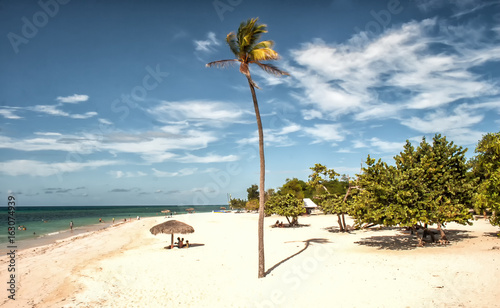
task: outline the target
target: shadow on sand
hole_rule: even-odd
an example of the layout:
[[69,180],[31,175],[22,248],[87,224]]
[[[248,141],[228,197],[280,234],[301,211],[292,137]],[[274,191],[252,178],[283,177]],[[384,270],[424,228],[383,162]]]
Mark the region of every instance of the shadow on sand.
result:
[[[188,248],[185,245],[183,248],[179,248],[181,249],[189,249],[197,247],[203,246],[206,244],[196,243],[190,243]],[[170,249],[170,245],[169,245],[165,247],[163,248],[165,249]],[[180,249],[175,245],[174,245],[173,249]]]
[[321,238],[312,238],[314,239],[309,239],[305,241],[301,241],[305,243],[305,247],[296,253],[288,257],[277,263],[266,271],[265,275],[266,275],[270,274],[273,270],[287,261],[300,254],[306,250],[310,245],[310,243],[317,243],[321,244],[330,243],[327,239]]
[[[372,236],[356,242],[355,243],[360,245],[374,247],[379,249],[394,250],[412,250],[418,248],[418,241],[417,236],[413,235],[409,234],[401,234],[389,236]],[[456,230],[445,230],[446,235],[451,244],[452,243],[462,241],[467,239],[476,238],[476,236],[469,235],[470,231]],[[444,247],[447,245],[441,245],[437,242],[440,238],[439,233],[436,236],[436,242],[432,242],[429,236],[424,239],[425,247]]]
[[499,238],[500,240],[500,232],[484,232],[483,236],[488,237]]

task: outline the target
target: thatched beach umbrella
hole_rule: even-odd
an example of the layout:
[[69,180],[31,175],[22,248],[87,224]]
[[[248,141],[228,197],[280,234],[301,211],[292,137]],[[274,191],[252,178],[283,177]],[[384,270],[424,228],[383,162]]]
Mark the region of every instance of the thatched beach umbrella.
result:
[[220,207],[220,210],[226,210],[226,207]]
[[160,212],[162,213],[170,213],[171,211],[167,209],[168,210],[164,210]]
[[186,211],[190,213],[191,212],[195,210],[194,208],[187,208]]
[[157,225],[151,228],[150,231],[153,235],[156,235],[160,233],[167,234],[171,234],[171,250],[173,247],[174,233],[178,233],[182,234],[193,233],[195,229],[191,226],[185,223],[175,220],[170,220],[163,223]]

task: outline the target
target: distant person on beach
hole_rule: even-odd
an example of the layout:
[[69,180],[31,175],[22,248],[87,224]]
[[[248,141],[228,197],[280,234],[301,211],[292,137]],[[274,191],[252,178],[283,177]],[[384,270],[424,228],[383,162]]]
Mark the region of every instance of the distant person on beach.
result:
[[102,223],[102,218],[99,218],[99,222]]
[[73,221],[70,221],[70,228],[72,231],[73,227]]
[[115,220],[114,216],[112,219],[112,223],[114,224]]
[[186,240],[186,248],[189,248],[189,242],[190,241]]

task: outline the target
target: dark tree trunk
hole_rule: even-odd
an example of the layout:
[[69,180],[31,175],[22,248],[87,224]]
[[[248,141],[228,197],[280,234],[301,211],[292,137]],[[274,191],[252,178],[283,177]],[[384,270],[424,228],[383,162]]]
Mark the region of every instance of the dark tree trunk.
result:
[[341,232],[344,232],[345,231],[342,223],[341,215],[337,213],[338,218],[338,222],[340,229]]
[[259,207],[258,230],[258,278],[262,278],[265,277],[265,266],[264,243],[264,220],[265,198],[265,168],[264,145],[263,129],[260,114],[256,95],[254,86],[249,74],[247,77],[251,92],[254,106],[257,124],[258,128],[259,142],[260,172],[259,193]]
[[424,246],[423,237],[420,237],[418,233],[417,225],[416,225],[412,227],[412,233],[416,233],[415,234],[418,240],[418,247],[422,247]]
[[438,223],[437,225],[441,236],[440,243],[443,244],[447,244],[449,242],[443,229],[442,228],[441,223]]

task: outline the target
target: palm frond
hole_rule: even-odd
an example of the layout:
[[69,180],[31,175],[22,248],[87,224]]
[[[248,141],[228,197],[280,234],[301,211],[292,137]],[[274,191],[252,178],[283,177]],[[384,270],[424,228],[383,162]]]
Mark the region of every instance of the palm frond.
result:
[[258,41],[262,33],[267,33],[267,26],[262,24],[263,25],[257,24],[258,18],[253,18],[242,23],[238,29],[237,36],[238,39],[237,42],[238,43],[240,52],[243,52],[247,53],[252,50],[254,46]]
[[249,55],[250,61],[256,61],[254,62],[261,61],[276,60],[280,58],[277,52],[272,49],[268,48],[261,48],[259,49],[254,49],[250,51]]
[[258,62],[252,62],[256,64],[262,69],[268,73],[270,73],[276,76],[283,76],[283,75],[287,76],[290,74],[282,70],[271,64],[267,64]]
[[235,56],[238,56],[239,52],[239,46],[237,42],[236,35],[235,36],[234,32],[231,32],[227,35],[226,39],[226,43],[227,42],[231,50]]
[[267,41],[263,41],[259,42],[253,46],[253,49],[270,48],[272,48],[274,45],[274,41],[270,40],[265,40]]
[[214,61],[206,64],[206,67],[214,67],[214,66],[218,68],[225,68],[229,66],[232,66],[235,62],[239,62],[238,61],[237,59],[226,59],[228,60],[224,60]]

